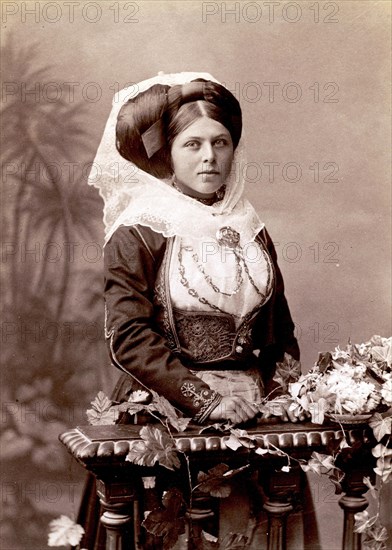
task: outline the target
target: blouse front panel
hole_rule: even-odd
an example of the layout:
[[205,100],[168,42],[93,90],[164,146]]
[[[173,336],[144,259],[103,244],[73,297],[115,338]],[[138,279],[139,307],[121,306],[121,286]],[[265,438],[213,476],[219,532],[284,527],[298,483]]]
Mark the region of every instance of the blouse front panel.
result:
[[211,313],[218,312],[230,314],[233,318],[235,327],[238,328],[244,317],[258,306],[265,304],[271,296],[274,283],[272,262],[267,252],[259,242],[253,241],[239,251],[235,251],[228,247],[219,245],[217,241],[175,237],[171,251],[169,274],[169,280],[170,298],[172,306],[180,310]]

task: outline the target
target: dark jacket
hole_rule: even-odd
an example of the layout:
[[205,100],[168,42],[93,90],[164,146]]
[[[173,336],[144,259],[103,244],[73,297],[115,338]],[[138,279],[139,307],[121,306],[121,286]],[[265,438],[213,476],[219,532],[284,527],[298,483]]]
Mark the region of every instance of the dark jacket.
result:
[[[105,331],[112,363],[125,373],[129,392],[141,388],[151,389],[167,398],[172,404],[186,415],[202,423],[220,400],[220,396],[191,372],[190,368],[203,368],[203,364],[193,364],[180,347],[171,307],[162,308],[157,302],[156,291],[157,273],[165,254],[168,239],[146,227],[140,226],[127,227],[121,226],[114,233],[105,248],[105,288],[106,318]],[[244,326],[233,333],[229,352],[224,361],[209,363],[208,369],[231,369],[246,368],[250,361],[259,363],[267,394],[277,385],[273,380],[276,362],[282,360],[285,352],[290,354],[294,359],[299,359],[299,349],[294,334],[294,326],[284,294],[284,284],[277,262],[276,252],[267,231],[263,229],[258,238],[270,255],[274,269],[274,289],[271,297],[266,304],[254,312],[246,326],[249,337],[244,350]],[[260,350],[258,358],[253,354],[253,350]]]

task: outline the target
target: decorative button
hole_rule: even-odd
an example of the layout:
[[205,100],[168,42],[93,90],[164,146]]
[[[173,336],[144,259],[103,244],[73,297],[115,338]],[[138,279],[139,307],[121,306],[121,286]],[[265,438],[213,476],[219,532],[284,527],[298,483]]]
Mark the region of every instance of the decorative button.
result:
[[241,346],[236,346],[235,350],[237,354],[238,352],[239,354],[243,352],[243,347]]
[[220,246],[225,246],[231,248],[235,248],[239,245],[240,239],[240,234],[235,230],[229,226],[225,226],[220,228],[217,232],[216,237],[218,242]]
[[192,397],[194,394],[195,396],[195,391],[196,389],[194,384],[189,382],[184,382],[182,386],[181,387],[181,393],[186,397]]

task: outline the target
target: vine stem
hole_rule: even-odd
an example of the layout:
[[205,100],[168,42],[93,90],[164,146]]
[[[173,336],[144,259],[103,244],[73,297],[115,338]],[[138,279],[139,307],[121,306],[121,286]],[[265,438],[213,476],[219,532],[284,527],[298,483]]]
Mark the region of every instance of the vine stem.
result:
[[[384,484],[384,480],[382,475],[381,474],[380,479],[379,496],[377,500],[377,517],[379,517],[381,510],[381,493],[383,489]],[[385,464],[385,460],[386,452],[388,448],[388,446],[391,440],[391,437],[389,437],[387,443],[386,441],[386,445],[383,445],[384,449],[384,453],[383,451],[381,458],[384,460],[384,464]]]
[[185,458],[187,470],[189,488],[190,492],[189,501],[189,508],[190,512],[189,517],[189,538],[192,539],[193,537],[193,522],[192,518],[193,500],[193,494],[194,488],[192,488],[192,482],[189,457],[185,452],[181,451],[180,451],[183,455]]
[[273,447],[278,453],[281,456],[286,456],[288,463],[289,468],[292,460],[299,463],[300,464],[304,461],[301,459],[296,459],[296,458],[291,456],[287,453],[283,451],[273,444],[271,443],[269,443],[269,447]]
[[[192,486],[192,481],[190,465],[189,457],[185,452],[178,449],[173,435],[170,426],[168,419],[163,420],[156,415],[153,411],[149,410],[149,414],[153,417],[158,420],[167,431],[175,447],[177,452],[184,456],[187,472],[187,476],[189,488],[190,497],[189,498],[189,510],[192,511],[193,501],[193,493],[194,489]],[[190,512],[189,517],[189,536],[191,540],[193,536],[193,527],[192,516]]]

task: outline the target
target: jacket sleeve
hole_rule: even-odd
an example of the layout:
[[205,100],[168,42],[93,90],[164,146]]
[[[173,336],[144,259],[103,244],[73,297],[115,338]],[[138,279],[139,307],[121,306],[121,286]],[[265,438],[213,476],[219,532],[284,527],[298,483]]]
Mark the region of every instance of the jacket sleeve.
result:
[[[168,399],[172,405],[199,423],[204,421],[221,400],[221,396],[189,371],[169,348],[165,339],[158,331],[154,323],[154,312],[153,299],[156,276],[167,241],[160,235],[145,228],[120,226],[114,233],[105,248],[104,260],[105,272],[105,308],[106,312],[105,333],[112,362],[118,368],[132,377],[148,390],[153,390]],[[148,246],[145,238],[146,231],[154,246]]]
[[286,354],[290,355],[295,361],[300,361],[300,352],[297,340],[294,335],[294,325],[286,298],[283,278],[277,262],[277,254],[272,241],[267,231],[264,228],[260,236],[266,246],[272,260],[274,266],[275,276],[275,289],[263,315],[260,318],[257,329],[259,337],[262,342],[259,358],[260,366],[265,386],[266,396],[272,392],[274,398],[283,392],[283,388],[277,382],[273,380],[276,370],[276,364],[283,361]]

